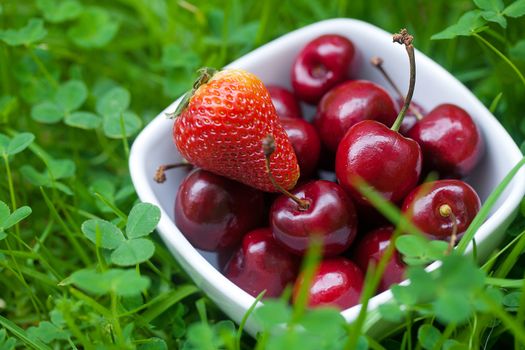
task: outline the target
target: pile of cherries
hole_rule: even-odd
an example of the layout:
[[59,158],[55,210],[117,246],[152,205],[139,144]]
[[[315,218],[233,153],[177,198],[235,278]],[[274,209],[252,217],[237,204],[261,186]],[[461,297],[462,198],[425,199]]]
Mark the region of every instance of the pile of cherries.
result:
[[[175,205],[175,223],[190,242],[197,248],[218,253],[222,260],[221,268],[225,276],[254,297],[266,289],[265,297],[278,297],[288,285],[294,284],[294,300],[302,282],[299,270],[301,259],[309,248],[313,236],[321,240],[323,258],[309,287],[309,306],[329,305],[345,309],[358,303],[366,270],[371,262],[377,263],[391,242],[394,227],[376,211],[361,189],[365,183],[402,210],[428,238],[450,241],[452,245],[461,237],[479,210],[481,201],[475,191],[466,183],[460,180],[471,172],[483,154],[483,140],[477,127],[468,113],[456,104],[442,104],[427,112],[411,100],[415,79],[415,62],[411,36],[404,30],[393,39],[405,46],[411,63],[411,84],[406,99],[399,91],[395,101],[383,87],[371,81],[350,79],[356,49],[351,41],[340,35],[323,35],[309,42],[298,55],[291,69],[292,93],[281,86],[267,86],[276,110],[295,150],[302,175],[295,189],[280,195],[265,193],[201,169],[192,169],[179,187]],[[404,279],[405,265],[399,253],[395,252],[388,262],[379,287],[380,292]],[[311,123],[303,118],[299,101],[317,105],[317,111]],[[262,146],[268,160],[272,153],[272,141],[269,137]],[[371,62],[385,75],[381,59],[375,57]],[[423,182],[430,172],[436,173],[441,180]]]

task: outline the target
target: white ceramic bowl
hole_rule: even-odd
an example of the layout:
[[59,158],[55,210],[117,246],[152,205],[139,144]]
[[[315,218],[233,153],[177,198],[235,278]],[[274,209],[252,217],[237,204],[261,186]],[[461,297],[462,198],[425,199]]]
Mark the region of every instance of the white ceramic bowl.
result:
[[[166,118],[164,113],[174,111],[179,101],[178,99],[160,113],[139,135],[133,145],[130,157],[130,171],[135,188],[141,200],[159,206],[162,214],[158,228],[158,232],[177,260],[198,286],[227,314],[238,323],[247,310],[254,302],[254,298],[239,288],[222,275],[215,267],[216,263],[214,254],[200,252],[191,245],[177,228],[173,220],[174,202],[178,186],[185,172],[177,170],[169,172],[167,182],[159,186],[152,178],[158,165],[178,161],[180,157],[172,141],[172,129],[173,121]],[[406,53],[402,46],[392,43],[391,34],[365,22],[349,19],[332,19],[312,24],[283,36],[259,48],[231,63],[228,67],[243,68],[257,75],[266,83],[290,87],[290,71],[292,63],[297,54],[306,43],[322,34],[333,33],[345,36],[353,41],[357,50],[358,78],[368,79],[389,87],[380,75],[368,62],[370,57],[379,56],[385,59],[385,67],[404,90],[408,84],[409,69]],[[522,157],[520,150],[497,120],[467,88],[435,62],[420,52],[416,52],[417,78],[414,100],[428,110],[441,103],[455,103],[469,112],[481,129],[486,142],[485,156],[468,181],[484,200],[510,170]],[[502,196],[486,221],[475,236],[478,248],[478,256],[482,259],[500,242],[505,230],[513,219],[521,199],[525,193],[525,170],[521,170]],[[371,299],[369,307],[370,311],[392,298],[391,292],[387,291]],[[359,305],[341,312],[348,322],[353,321],[359,311]],[[250,319],[246,329],[253,335],[258,329],[257,324]],[[370,330],[376,331],[385,327],[386,323],[379,321]],[[313,113],[312,108],[307,108],[307,113]]]

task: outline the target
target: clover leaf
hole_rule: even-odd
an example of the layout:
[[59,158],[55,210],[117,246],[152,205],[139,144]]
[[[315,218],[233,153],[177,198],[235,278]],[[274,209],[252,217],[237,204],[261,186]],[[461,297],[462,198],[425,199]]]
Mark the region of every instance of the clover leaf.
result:
[[0,241],[6,237],[5,231],[18,223],[27,217],[32,213],[32,209],[26,205],[16,209],[12,214],[9,208],[4,202],[0,201]]
[[136,238],[146,236],[150,234],[154,230],[158,223],[160,219],[160,210],[158,207],[148,203],[138,203],[130,211],[126,227],[126,234],[128,238]]
[[114,249],[116,248],[125,241],[124,235],[118,227],[112,223],[105,220],[99,219],[91,219],[84,222],[81,227],[81,230],[84,234],[90,241],[103,248],[108,249]]
[[44,23],[42,19],[37,18],[33,18],[28,21],[26,26],[19,29],[9,29],[0,31],[0,40],[2,40],[7,44],[11,46],[18,46],[23,45],[28,46],[41,40],[47,35],[47,31],[44,27]]
[[119,296],[132,296],[140,293],[148,288],[150,284],[150,280],[144,276],[140,276],[136,271],[132,270],[112,269],[102,272],[98,272],[94,270],[84,269],[73,273],[67,280],[65,284],[71,283],[88,292],[97,295],[107,294],[112,292]]
[[55,23],[59,23],[71,20],[77,17],[81,14],[83,8],[81,3],[76,0],[37,0],[37,4],[38,8],[42,11],[45,19],[49,22]]
[[74,26],[71,27],[68,31],[68,35],[75,45],[85,48],[94,48],[103,47],[112,40],[118,31],[119,25],[114,18],[113,20],[108,11],[98,7],[89,7],[82,12]]
[[485,22],[482,16],[482,11],[478,10],[474,10],[465,13],[458,21],[457,23],[436,34],[431,37],[432,40],[446,39],[450,39],[454,38],[458,36],[469,36],[473,33],[478,32]]
[[111,254],[111,260],[115,265],[124,266],[130,266],[138,264],[148,260],[153,256],[155,250],[155,246],[150,240],[141,238],[126,240],[121,243]]

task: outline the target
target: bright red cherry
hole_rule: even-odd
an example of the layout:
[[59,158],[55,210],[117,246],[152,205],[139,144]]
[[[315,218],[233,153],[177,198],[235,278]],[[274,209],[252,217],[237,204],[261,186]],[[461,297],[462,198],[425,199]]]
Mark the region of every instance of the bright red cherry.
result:
[[291,254],[283,248],[275,241],[269,228],[259,228],[248,233],[243,238],[242,245],[232,258],[225,268],[224,273],[227,278],[251,295],[255,297],[259,295],[263,290],[266,290],[265,297],[279,297],[287,285],[293,283],[298,273],[300,260],[297,257]]
[[469,114],[464,110],[458,106],[451,104],[443,104],[436,107],[419,122],[408,132],[408,136],[417,141],[421,146],[424,157],[426,168],[436,170],[444,177],[462,177],[468,175],[478,162],[483,152],[483,140],[479,130]]
[[354,80],[345,82],[337,86],[324,95],[319,104],[314,120],[314,124],[318,131],[323,143],[330,151],[335,152],[341,140],[345,134],[352,126],[361,121],[366,120],[376,120],[390,127],[394,122],[397,115],[397,111],[393,101],[387,92],[380,86],[370,81],[362,80]]
[[347,133],[339,145],[336,157],[336,175],[341,186],[357,201],[362,204],[369,205],[368,200],[358,191],[358,180],[363,180],[377,191],[386,199],[392,202],[400,201],[416,186],[421,173],[422,157],[419,145],[413,140],[404,137],[399,133],[388,128],[379,122],[366,120],[354,125]]
[[355,238],[357,230],[357,218],[353,203],[341,187],[335,183],[324,180],[317,180],[301,186],[290,192],[303,203],[303,206],[285,195],[281,195],[273,204],[270,211],[270,223],[275,239],[290,251],[301,256],[307,251],[312,238],[315,236],[322,239],[323,251],[324,256],[333,256],[341,253],[347,249]]
[[[385,226],[366,233],[354,246],[352,256],[357,265],[365,272],[368,268],[369,264],[373,262],[377,266],[387,248],[389,247],[394,230],[393,226]],[[406,266],[403,262],[398,252],[394,250],[394,253],[387,264],[381,279],[379,287],[379,291],[383,291],[387,289],[393,284],[397,284],[401,282],[405,279],[405,274]]]
[[362,204],[368,204],[368,200],[359,192],[359,185],[367,184],[386,199],[392,202],[397,202],[403,199],[416,185],[421,173],[422,155],[419,145],[413,140],[403,137],[398,131],[404,116],[409,107],[415,86],[415,58],[412,43],[413,38],[404,28],[400,34],[394,35],[394,41],[405,45],[410,60],[410,84],[405,103],[391,129],[376,121],[366,120],[356,124],[347,132],[339,145],[336,155],[336,174],[339,182],[352,196],[355,200]]
[[311,41],[301,50],[292,66],[291,79],[294,92],[299,99],[311,104],[316,104],[326,92],[339,83],[347,80],[355,52],[353,43],[343,36],[332,34],[321,36]]
[[293,93],[286,89],[282,87],[274,85],[268,85],[267,89],[270,95],[278,116],[281,118],[302,118],[302,112],[299,103]]
[[415,226],[432,239],[449,240],[456,226],[456,238],[459,239],[463,234],[479,211],[481,204],[479,197],[473,188],[463,181],[451,179],[452,180],[440,180],[423,184],[414,189],[405,199],[402,206],[402,210],[412,221]]
[[319,159],[321,144],[319,137],[315,128],[309,123],[302,119],[295,118],[291,119],[281,119],[281,123],[285,130],[296,154],[300,169],[301,178],[307,178],[315,171]]
[[[308,306],[312,307],[321,306],[331,306],[343,310],[358,304],[363,286],[363,274],[357,265],[345,258],[339,257],[322,261],[318,267],[308,292]],[[295,302],[298,296],[299,291],[303,283],[303,276],[301,274],[295,284],[293,292],[293,301]]]
[[239,243],[242,235],[259,225],[263,221],[264,205],[264,198],[263,193],[247,186],[204,170],[197,169],[188,174],[179,187],[175,203],[175,221],[177,226],[189,241],[197,248],[210,251],[215,251],[231,247]]

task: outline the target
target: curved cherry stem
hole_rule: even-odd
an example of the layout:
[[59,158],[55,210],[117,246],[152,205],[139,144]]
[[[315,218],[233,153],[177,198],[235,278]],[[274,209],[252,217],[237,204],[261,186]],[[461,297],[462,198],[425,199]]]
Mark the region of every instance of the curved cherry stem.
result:
[[[402,93],[398,86],[393,80],[386,70],[385,70],[383,66],[383,61],[382,57],[375,56],[371,58],[370,62],[383,76],[396,93],[400,99],[405,100],[405,96]],[[409,105],[409,110],[415,115],[418,120],[422,120],[423,116],[413,105]]]
[[166,179],[165,171],[168,170],[176,168],[185,167],[183,166],[193,167],[193,165],[187,162],[183,161],[184,162],[170,164],[160,165],[157,169],[153,178],[155,182],[159,183],[163,183],[167,180]]
[[404,117],[410,105],[415,87],[416,73],[415,59],[414,48],[412,44],[413,38],[406,29],[402,29],[399,34],[394,34],[393,41],[401,44],[405,46],[409,59],[410,67],[410,76],[409,87],[408,92],[404,100],[404,104],[397,117],[391,129],[398,132],[401,125]]
[[446,218],[450,217],[450,218],[452,222],[452,230],[451,237],[449,243],[449,245],[447,249],[446,254],[450,254],[456,243],[457,237],[458,226],[457,225],[457,219],[451,208],[448,204],[444,204],[439,207],[439,212],[441,216]]
[[298,204],[301,210],[307,210],[311,204],[307,201],[299,198],[288,191],[279,184],[277,182],[273,176],[271,172],[270,159],[271,155],[275,152],[275,138],[271,135],[267,135],[262,142],[262,147],[265,159],[266,170],[269,178],[273,185],[277,190],[285,195],[294,201]]

